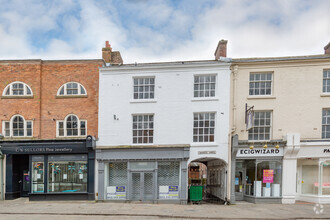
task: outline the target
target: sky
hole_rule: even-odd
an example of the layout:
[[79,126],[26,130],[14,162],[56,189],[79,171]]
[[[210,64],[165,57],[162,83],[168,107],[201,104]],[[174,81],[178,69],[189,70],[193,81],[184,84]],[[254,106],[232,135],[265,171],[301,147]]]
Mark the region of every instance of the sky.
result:
[[324,46],[330,42],[330,0],[9,0],[0,0],[0,60],[19,59],[102,59],[101,49],[105,44],[105,40],[109,41],[114,51],[120,51],[125,63],[167,62],[172,61],[197,60],[212,60],[219,40],[223,39],[228,40],[227,51],[227,57],[237,58],[291,56],[324,54]]

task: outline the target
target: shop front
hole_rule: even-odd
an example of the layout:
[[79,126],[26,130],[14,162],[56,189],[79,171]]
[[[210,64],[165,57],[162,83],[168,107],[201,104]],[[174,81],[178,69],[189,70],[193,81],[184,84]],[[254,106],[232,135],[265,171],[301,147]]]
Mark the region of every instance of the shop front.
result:
[[281,203],[282,193],[281,195],[282,187],[282,170],[283,146],[279,143],[260,143],[253,145],[249,143],[245,143],[241,142],[232,149],[232,177],[231,198],[231,202],[234,203],[241,200],[254,203]]
[[189,158],[189,147],[174,147],[125,149],[120,148],[108,149],[96,149],[96,155],[98,170],[98,200],[121,201],[121,202],[132,201],[137,201],[159,203],[179,203],[183,204],[187,203],[187,194],[188,172],[187,162]]
[[4,142],[2,145],[2,151],[6,156],[6,191],[5,200],[14,199],[20,197],[27,197],[31,200],[94,200],[94,151],[93,146],[95,146],[93,137],[89,136],[84,140],[48,141]]
[[297,155],[297,194],[296,199],[299,200],[312,202],[319,203],[330,203],[330,142],[301,142],[299,151]]

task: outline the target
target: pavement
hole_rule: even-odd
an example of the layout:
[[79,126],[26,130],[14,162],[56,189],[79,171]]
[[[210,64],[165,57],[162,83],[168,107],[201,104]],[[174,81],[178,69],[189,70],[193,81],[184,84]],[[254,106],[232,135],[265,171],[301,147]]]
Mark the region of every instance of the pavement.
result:
[[204,203],[199,205],[155,204],[133,203],[99,202],[91,201],[41,201],[43,202],[30,201],[26,198],[18,198],[20,199],[5,201],[0,201],[0,220],[4,219],[15,220],[22,219],[27,220],[31,219],[35,220],[40,219],[75,219],[79,220],[90,219],[330,219],[330,204],[326,204],[322,205],[303,202],[289,205],[279,204],[255,204],[243,202],[235,205],[223,205]]

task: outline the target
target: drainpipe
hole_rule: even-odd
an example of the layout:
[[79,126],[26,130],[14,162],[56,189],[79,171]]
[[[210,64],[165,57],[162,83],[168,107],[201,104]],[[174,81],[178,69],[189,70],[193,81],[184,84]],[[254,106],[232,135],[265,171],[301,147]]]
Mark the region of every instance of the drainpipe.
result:
[[[4,200],[4,183],[3,168],[3,162],[4,156],[1,150],[1,144],[0,147],[0,200]],[[0,132],[0,140],[4,138],[4,137]]]

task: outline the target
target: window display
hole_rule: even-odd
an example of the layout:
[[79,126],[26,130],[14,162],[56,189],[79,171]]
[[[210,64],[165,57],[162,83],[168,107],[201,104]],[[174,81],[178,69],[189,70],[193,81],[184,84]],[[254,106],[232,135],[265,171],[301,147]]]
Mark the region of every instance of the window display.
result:
[[44,163],[42,162],[32,162],[32,193],[43,193],[44,191]]

